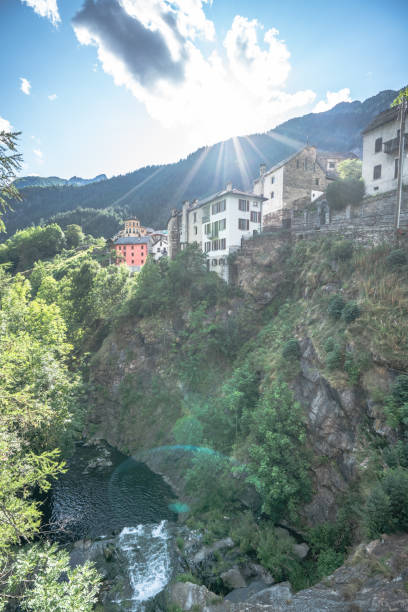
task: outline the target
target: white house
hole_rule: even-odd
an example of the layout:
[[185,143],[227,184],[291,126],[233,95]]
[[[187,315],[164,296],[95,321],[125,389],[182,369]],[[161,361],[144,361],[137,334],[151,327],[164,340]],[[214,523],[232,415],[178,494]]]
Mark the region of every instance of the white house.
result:
[[162,257],[168,255],[168,238],[166,234],[158,232],[155,232],[149,236],[150,240],[151,240],[149,252],[155,261],[159,260]]
[[198,201],[184,202],[182,210],[178,217],[179,223],[180,245],[182,249],[188,244],[197,243],[207,255],[209,269],[218,273],[224,280],[228,281],[228,255],[239,249],[243,238],[248,238],[261,230],[262,208],[263,196],[234,189],[230,182],[224,190]]
[[[377,115],[371,123],[363,130],[363,160],[362,175],[365,182],[367,195],[373,195],[393,190],[397,188],[400,124],[398,108],[391,108]],[[403,173],[403,183],[408,185],[408,161],[407,157],[408,147],[408,135],[405,130],[405,143]]]

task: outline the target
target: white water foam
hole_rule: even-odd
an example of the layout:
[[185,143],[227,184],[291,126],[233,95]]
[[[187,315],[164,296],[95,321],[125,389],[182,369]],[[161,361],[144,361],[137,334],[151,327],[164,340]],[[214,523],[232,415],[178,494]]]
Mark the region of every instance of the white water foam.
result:
[[168,542],[169,536],[167,521],[163,521],[157,525],[139,525],[135,527],[127,527],[122,530],[119,536],[119,548],[126,561],[128,576],[132,591],[131,598],[126,600],[116,600],[123,608],[133,612],[144,610],[143,603],[160,593],[169,581],[171,574],[171,565]]

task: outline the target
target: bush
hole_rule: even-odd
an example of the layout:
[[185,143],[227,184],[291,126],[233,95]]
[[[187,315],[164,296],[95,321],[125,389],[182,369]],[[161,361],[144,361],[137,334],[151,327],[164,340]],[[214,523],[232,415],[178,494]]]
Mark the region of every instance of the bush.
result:
[[364,183],[361,179],[357,179],[336,180],[329,184],[327,188],[326,195],[329,206],[335,210],[343,210],[348,205],[355,205],[361,202],[365,192],[365,187]]
[[297,339],[291,337],[283,346],[282,353],[282,357],[287,360],[294,359],[299,359],[301,355],[300,345]]
[[402,406],[404,404],[408,403],[408,375],[401,375],[397,377],[397,378],[392,388],[392,396],[394,400],[398,406]]
[[387,266],[391,269],[397,269],[407,264],[408,260],[406,252],[402,249],[397,249],[392,251],[386,259]]
[[383,533],[391,533],[399,531],[408,531],[408,471],[400,467],[387,471],[380,483],[373,489],[367,501],[366,508],[365,526],[369,537],[377,537]]
[[339,345],[336,345],[333,351],[328,353],[326,359],[326,365],[329,370],[341,369],[343,364],[343,355]]
[[328,313],[330,317],[337,320],[341,317],[343,309],[345,305],[345,300],[339,295],[333,295],[330,299],[328,307]]
[[335,259],[341,261],[345,261],[350,260],[353,254],[354,248],[353,242],[350,240],[342,240],[335,243],[332,248],[332,253]]
[[335,348],[336,344],[336,343],[333,337],[329,337],[325,342],[324,346],[324,350],[328,353],[333,352]]
[[348,302],[344,307],[341,314],[341,318],[343,319],[346,324],[350,323],[356,319],[361,315],[361,311],[358,305],[354,302]]
[[322,578],[331,574],[343,563],[345,555],[332,549],[327,550],[323,551],[319,554],[317,564],[317,570],[319,578]]

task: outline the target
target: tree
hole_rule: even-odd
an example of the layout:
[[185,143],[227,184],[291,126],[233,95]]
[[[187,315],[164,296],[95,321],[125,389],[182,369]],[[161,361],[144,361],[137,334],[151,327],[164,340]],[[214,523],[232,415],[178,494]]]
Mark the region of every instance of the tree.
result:
[[333,181],[327,187],[326,195],[328,203],[335,210],[342,210],[348,205],[355,205],[362,201],[365,191],[365,187],[363,179],[350,178]]
[[391,105],[391,107],[401,106],[404,100],[408,100],[408,86],[407,86],[399,92],[399,94],[394,100]]
[[79,246],[83,241],[85,237],[80,226],[76,224],[71,224],[66,226],[65,232],[65,236],[67,248],[74,248]]
[[[7,200],[16,199],[20,199],[19,192],[13,184],[17,172],[21,167],[22,159],[22,155],[17,152],[17,139],[21,132],[8,132],[2,131],[0,134],[0,210],[4,212],[8,205]],[[0,231],[4,231],[5,227],[4,223],[0,215]]]
[[359,159],[346,159],[338,164],[338,172],[340,179],[345,180],[355,179],[356,180],[361,179],[362,173],[362,161]]

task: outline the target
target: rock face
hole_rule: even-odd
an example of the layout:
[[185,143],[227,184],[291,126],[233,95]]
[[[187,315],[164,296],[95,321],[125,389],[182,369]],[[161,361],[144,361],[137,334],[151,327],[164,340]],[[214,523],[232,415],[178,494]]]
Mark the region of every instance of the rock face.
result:
[[210,591],[204,586],[200,586],[189,582],[177,582],[171,587],[170,594],[171,603],[187,611],[194,609],[205,610],[209,604],[210,605],[217,601],[219,597]]

